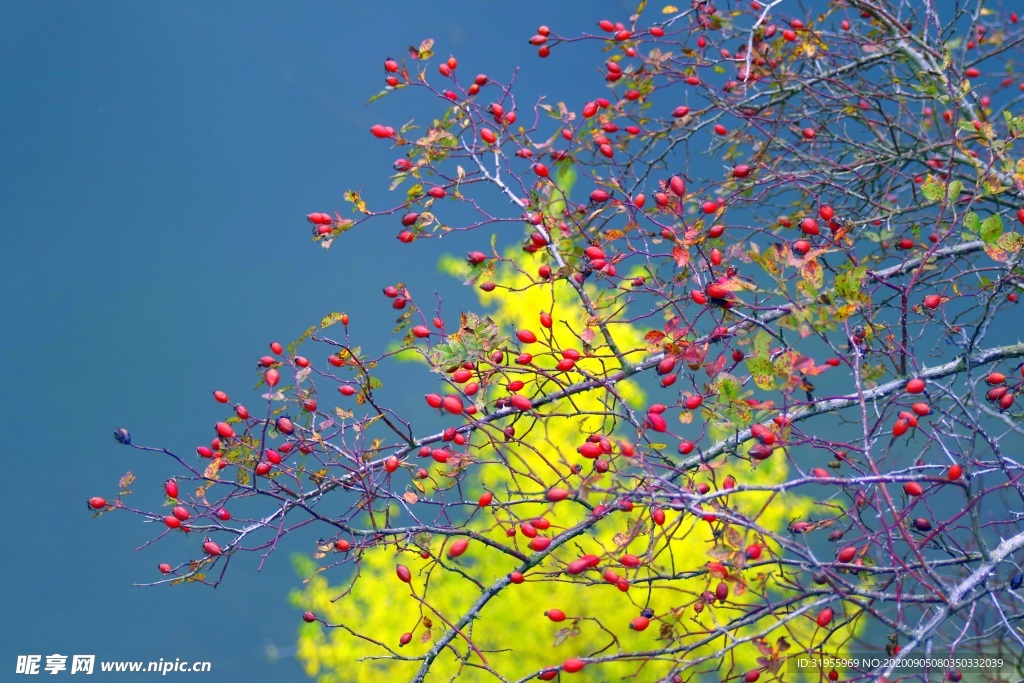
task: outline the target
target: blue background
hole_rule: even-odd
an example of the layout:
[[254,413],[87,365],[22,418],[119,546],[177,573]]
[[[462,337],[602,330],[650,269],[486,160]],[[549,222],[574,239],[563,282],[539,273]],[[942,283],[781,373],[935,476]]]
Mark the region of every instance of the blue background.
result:
[[[395,125],[434,113],[415,92],[396,93],[368,108],[364,102],[383,87],[383,60],[433,36],[439,56],[457,55],[464,78],[483,71],[505,80],[522,64],[518,85],[521,107],[542,91],[575,104],[599,95],[603,88],[596,47],[570,47],[541,62],[527,41],[541,21],[569,33],[595,29],[601,17],[624,21],[636,4],[610,1],[539,2],[353,3],[54,2],[34,0],[0,8],[0,221],[4,242],[1,352],[6,362],[0,415],[7,468],[3,489],[5,558],[0,569],[6,634],[0,641],[0,678],[11,681],[17,654],[95,654],[99,660],[210,660],[210,680],[258,682],[301,679],[301,670],[290,654],[300,620],[285,596],[298,582],[287,553],[312,549],[287,542],[257,574],[255,557],[233,562],[226,581],[216,591],[200,586],[133,588],[130,583],[158,580],[157,564],[196,556],[201,539],[175,534],[138,553],[135,549],[159,532],[133,515],[114,513],[93,521],[84,503],[93,494],[115,498],[118,478],[129,469],[138,476],[130,503],[153,511],[162,503],[162,481],[176,472],[171,459],[117,446],[112,429],[127,426],[137,442],[191,455],[225,412],[210,396],[217,388],[254,406],[257,361],[272,340],[290,341],[330,310],[347,310],[365,349],[386,347],[393,313],[379,290],[397,280],[445,290],[446,302],[472,299],[434,270],[437,254],[486,246],[485,236],[468,241],[461,236],[404,246],[395,241],[397,227],[385,220],[348,234],[326,253],[311,242],[306,212],[347,210],[342,191],[361,188],[372,206],[386,203],[387,177],[399,152],[368,134],[373,122]],[[127,674],[96,674],[90,680],[128,680]],[[267,646],[283,649],[277,662],[267,660]],[[407,398],[394,392],[387,397],[399,408]],[[421,390],[407,404],[422,405]],[[77,680],[66,673],[49,680]]]

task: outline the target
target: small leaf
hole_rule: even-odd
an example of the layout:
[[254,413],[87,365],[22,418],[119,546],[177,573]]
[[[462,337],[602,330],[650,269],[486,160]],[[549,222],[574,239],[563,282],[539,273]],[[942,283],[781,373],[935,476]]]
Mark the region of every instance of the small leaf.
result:
[[[320,328],[325,329],[341,321],[344,314],[337,312],[327,314],[320,322]],[[304,335],[304,337],[309,335]]]
[[562,644],[569,638],[573,636],[571,628],[564,627],[555,632],[555,637],[554,644],[556,647]]
[[977,233],[981,227],[981,222],[979,217],[975,212],[970,212],[965,216],[964,225],[967,230],[973,233]]
[[955,180],[950,183],[949,188],[949,197],[951,202],[955,202],[957,200],[963,189],[963,182],[959,180]]
[[385,88],[373,96],[369,98],[366,104],[370,104],[386,95],[393,90],[389,88]]
[[867,271],[866,266],[858,266],[860,267],[851,268],[839,274],[835,279],[835,288],[837,293],[842,297],[848,301],[858,301],[863,300],[866,296],[862,290],[863,281]]
[[945,185],[937,180],[935,177],[929,174],[926,180],[922,186],[922,193],[927,200],[931,202],[939,201],[945,195]]
[[404,501],[408,504],[415,504],[419,499],[418,495],[414,492],[410,491],[406,491],[402,496]]
[[816,260],[810,259],[804,262],[800,269],[800,273],[805,282],[815,290],[819,290],[823,286],[824,278],[824,274],[823,270]]
[[350,190],[344,193],[345,200],[353,204],[356,211],[361,213],[368,214],[365,201],[363,201],[358,192]]

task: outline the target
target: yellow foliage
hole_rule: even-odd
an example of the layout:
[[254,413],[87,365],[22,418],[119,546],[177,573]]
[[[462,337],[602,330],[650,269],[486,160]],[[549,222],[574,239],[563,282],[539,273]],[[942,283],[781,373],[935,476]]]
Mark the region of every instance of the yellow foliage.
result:
[[[493,681],[483,663],[513,681],[572,657],[603,656],[706,644],[685,655],[647,655],[588,667],[588,680],[661,680],[681,659],[710,658],[699,670],[741,672],[755,668],[762,654],[753,643],[742,644],[723,660],[717,653],[733,640],[764,632],[768,623],[787,620],[768,635],[767,648],[783,635],[794,646],[821,642],[826,631],[814,625],[815,610],[796,618],[786,616],[802,602],[733,630],[729,636],[709,636],[716,626],[765,605],[764,594],[779,602],[793,593],[782,586],[782,568],[772,562],[743,570],[745,546],[757,542],[767,545],[762,560],[779,551],[776,545],[741,527],[708,522],[691,513],[668,510],[664,527],[655,527],[648,508],[613,513],[560,547],[535,567],[474,539],[466,553],[454,561],[445,554],[450,536],[406,539],[400,552],[393,546],[359,550],[358,581],[351,581],[352,563],[313,576],[291,599],[331,624],[342,624],[392,649],[399,659],[371,640],[356,638],[346,629],[304,624],[299,635],[297,656],[321,683],[413,679],[424,654],[488,590],[516,569],[526,574],[525,584],[502,586],[432,665],[426,681]],[[641,469],[618,454],[608,475],[590,478],[593,465],[576,451],[590,433],[599,433],[637,445],[637,459],[655,457],[639,440],[635,429],[611,416],[627,407],[642,414],[646,407],[644,392],[636,381],[615,383],[614,395],[600,388],[537,407],[542,419],[507,418],[472,436],[471,463],[459,485],[468,529],[531,556],[522,532],[510,538],[505,531],[522,521],[544,516],[551,524],[550,537],[587,519],[596,504],[615,504],[638,485]],[[578,335],[588,324],[574,289],[562,280],[553,287],[529,287],[525,274],[499,269],[494,281],[513,289],[480,294],[491,318],[506,332],[526,328],[536,331],[540,341],[532,347],[584,349]],[[812,510],[809,499],[766,491],[735,494],[728,501],[731,510],[754,519],[763,530],[777,532]],[[593,357],[583,357],[572,372],[545,377],[523,370],[524,395],[535,396],[591,374],[602,378],[620,369],[597,331]],[[789,469],[780,450],[756,469],[734,457],[713,472],[718,483],[731,473],[743,484],[764,485],[785,481]],[[722,579],[707,575],[707,562],[717,558],[729,566],[729,602],[694,611],[695,602]],[[633,363],[647,355],[643,329],[620,323],[610,326],[616,342]],[[563,573],[567,563],[589,553],[601,557],[597,568],[574,577]],[[412,507],[424,521],[434,521],[437,508],[428,506],[436,492],[428,488]],[[548,504],[542,494],[553,485],[576,489],[579,498]],[[654,612],[650,627],[641,633],[630,629],[630,622],[647,607]],[[601,578],[608,567],[631,581],[626,592]],[[627,551],[643,560],[640,568],[626,569],[618,560]],[[412,569],[411,584],[399,582],[394,569],[400,563]],[[390,521],[396,526],[416,523],[396,506]],[[552,623],[543,613],[557,607],[569,616],[563,623]],[[302,575],[314,575],[316,563],[303,557],[296,562]],[[539,311],[549,311],[555,321],[551,330],[540,329]],[[487,490],[494,494],[492,506],[478,510],[476,500]],[[851,634],[837,628],[829,643],[845,643]],[[506,442],[500,430],[514,424],[517,440]],[[557,359],[538,357],[537,366],[551,371]],[[412,643],[399,649],[399,637],[412,632]],[[694,481],[710,481],[710,471],[693,473]],[[700,416],[682,432],[698,434]],[[571,466],[583,465],[583,476],[569,475]],[[463,266],[452,260],[446,269],[457,272]],[[647,582],[651,574],[674,577]],[[593,299],[598,299],[598,288],[587,285]],[[839,618],[843,613],[839,603],[831,604]]]

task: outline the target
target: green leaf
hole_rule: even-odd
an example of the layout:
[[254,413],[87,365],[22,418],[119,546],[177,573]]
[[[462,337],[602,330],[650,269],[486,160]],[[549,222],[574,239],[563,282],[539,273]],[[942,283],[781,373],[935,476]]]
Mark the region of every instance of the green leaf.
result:
[[776,386],[776,381],[774,375],[774,369],[770,360],[767,356],[758,355],[746,359],[746,366],[757,387],[764,390],[773,390]]
[[993,214],[988,217],[981,223],[980,230],[980,236],[983,242],[990,244],[994,243],[1003,234],[1003,228],[1002,217],[998,214]]
[[927,200],[931,202],[939,201],[945,195],[945,185],[937,180],[934,176],[929,175],[922,187],[922,193]]
[[392,89],[387,88],[372,96],[365,104],[370,104],[388,94]]
[[851,268],[837,275],[835,279],[835,290],[838,295],[849,301],[859,301],[866,297],[861,289],[867,270],[866,266],[859,267]]
[[958,198],[962,191],[963,187],[963,182],[959,180],[955,180],[950,183],[949,188],[949,198],[951,202],[955,202]]
[[755,355],[766,355],[771,347],[773,337],[763,330],[759,330],[756,334],[753,341],[753,348],[755,352]]
[[973,212],[969,212],[964,219],[964,226],[968,231],[976,234],[980,230],[981,222],[977,214]]
[[716,388],[714,393],[721,398],[728,400],[734,400],[738,397],[739,391],[739,384],[735,377],[726,373],[720,373],[713,384]]

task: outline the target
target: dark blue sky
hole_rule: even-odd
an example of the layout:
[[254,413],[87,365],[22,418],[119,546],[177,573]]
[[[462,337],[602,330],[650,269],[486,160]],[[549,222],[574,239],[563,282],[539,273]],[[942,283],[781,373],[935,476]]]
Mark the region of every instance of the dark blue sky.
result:
[[[156,533],[126,513],[92,520],[84,504],[91,495],[114,496],[118,477],[129,469],[139,476],[132,503],[154,510],[162,500],[162,480],[175,473],[171,461],[117,446],[111,436],[114,427],[128,426],[137,441],[191,455],[223,413],[210,395],[217,388],[254,403],[255,362],[273,338],[287,342],[332,309],[349,311],[366,346],[385,345],[392,315],[379,290],[397,280],[438,284],[433,264],[441,251],[464,252],[469,243],[456,238],[400,250],[388,223],[352,233],[328,253],[310,243],[306,212],[345,210],[342,191],[360,187],[371,201],[382,196],[396,153],[367,133],[375,121],[398,125],[423,113],[424,100],[405,92],[367,108],[363,103],[383,86],[382,60],[427,37],[435,37],[439,54],[456,54],[464,71],[507,75],[522,64],[521,91],[580,103],[603,88],[593,48],[565,48],[543,63],[526,41],[541,22],[572,32],[592,28],[598,18],[625,19],[636,4],[615,0],[559,2],[408,2],[84,3],[37,0],[0,8],[0,220],[5,242],[0,280],[4,295],[1,346],[7,365],[0,413],[9,467],[4,485],[6,558],[0,570],[6,625],[0,668],[9,679],[18,654],[95,654],[99,658],[212,660],[215,681],[256,683],[299,678],[294,659],[267,664],[266,646],[291,647],[299,621],[285,594],[298,583],[285,553],[276,554],[260,575],[249,560],[235,561],[222,587],[132,588],[130,584],[158,579],[157,562],[177,562],[196,553],[200,540],[177,535],[138,553],[134,549]],[[389,398],[400,407],[407,398],[395,392]]]

